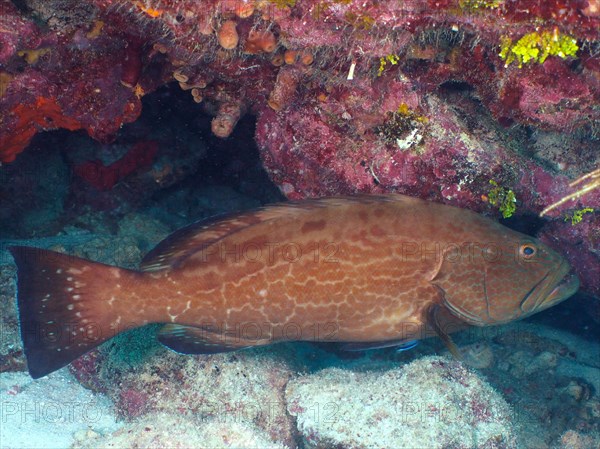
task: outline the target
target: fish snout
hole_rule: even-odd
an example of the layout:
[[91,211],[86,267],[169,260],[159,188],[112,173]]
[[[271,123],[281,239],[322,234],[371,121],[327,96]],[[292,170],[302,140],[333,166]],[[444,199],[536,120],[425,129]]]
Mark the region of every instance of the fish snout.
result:
[[538,296],[530,310],[527,313],[527,315],[540,312],[565,300],[574,294],[578,290],[580,282],[578,278],[567,261],[563,260],[556,272],[554,276],[547,276],[548,281],[539,290],[538,294],[533,296]]
[[576,293],[579,288],[580,282],[578,276],[573,271],[569,271],[554,287],[546,297],[541,306],[540,310],[556,305]]
[[579,280],[567,261],[563,259],[557,267],[547,272],[523,297],[519,306],[519,313],[513,319],[523,318],[542,311],[559,303],[565,300],[574,294],[579,289]]

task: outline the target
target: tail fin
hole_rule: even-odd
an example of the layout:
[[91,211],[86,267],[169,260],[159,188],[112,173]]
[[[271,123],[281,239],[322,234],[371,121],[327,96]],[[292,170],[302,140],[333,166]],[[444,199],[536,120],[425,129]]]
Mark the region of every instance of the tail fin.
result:
[[118,333],[143,323],[128,323],[122,315],[123,308],[121,300],[139,278],[139,273],[114,267],[51,251],[27,247],[15,246],[9,248],[18,267],[18,289],[17,298],[21,335],[30,375],[34,378],[39,378],[67,365],[72,361]]

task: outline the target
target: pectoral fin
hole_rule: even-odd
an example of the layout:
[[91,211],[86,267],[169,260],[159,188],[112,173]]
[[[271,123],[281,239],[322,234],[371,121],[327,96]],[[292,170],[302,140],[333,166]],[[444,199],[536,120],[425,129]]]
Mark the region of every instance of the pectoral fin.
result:
[[[428,323],[433,329],[446,346],[455,359],[462,360],[462,357],[457,346],[452,340],[447,331],[449,330],[444,313],[443,307],[438,304],[434,304],[429,307],[427,315]],[[455,326],[453,330],[457,330]]]
[[253,340],[240,338],[231,334],[214,332],[208,331],[201,327],[196,327],[173,324],[167,324],[161,328],[157,336],[159,341],[168,348],[179,353],[186,354],[212,354],[224,352],[229,352],[252,347],[265,345],[273,342],[268,339]]

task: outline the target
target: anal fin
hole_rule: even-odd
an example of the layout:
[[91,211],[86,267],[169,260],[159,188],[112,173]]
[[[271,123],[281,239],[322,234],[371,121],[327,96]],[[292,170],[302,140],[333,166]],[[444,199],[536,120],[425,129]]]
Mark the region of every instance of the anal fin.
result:
[[262,339],[256,340],[244,339],[232,334],[209,331],[202,327],[197,327],[174,324],[167,324],[160,329],[157,337],[160,342],[171,350],[184,354],[211,354],[234,351],[247,348],[266,345],[273,342],[269,339]]

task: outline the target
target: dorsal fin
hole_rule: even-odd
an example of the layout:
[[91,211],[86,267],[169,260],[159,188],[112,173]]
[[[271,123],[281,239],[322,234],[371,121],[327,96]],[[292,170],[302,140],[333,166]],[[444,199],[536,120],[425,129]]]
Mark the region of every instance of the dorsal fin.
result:
[[144,257],[140,266],[141,271],[157,271],[178,266],[181,262],[199,250],[204,249],[225,237],[257,224],[272,220],[284,218],[293,218],[305,212],[318,208],[342,206],[352,202],[360,202],[365,203],[372,202],[412,200],[421,201],[413,198],[393,194],[391,195],[363,195],[321,198],[287,202],[265,206],[245,212],[237,212],[218,215],[194,223],[176,231],[161,242]]
[[152,271],[157,271],[172,267],[198,250],[198,248],[205,247],[240,229],[247,227],[251,223],[239,221],[239,213],[229,213],[227,214],[221,214],[204,219],[179,229],[171,234],[163,240],[144,257],[140,265],[140,269],[147,272]]

